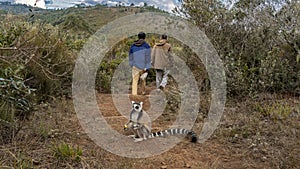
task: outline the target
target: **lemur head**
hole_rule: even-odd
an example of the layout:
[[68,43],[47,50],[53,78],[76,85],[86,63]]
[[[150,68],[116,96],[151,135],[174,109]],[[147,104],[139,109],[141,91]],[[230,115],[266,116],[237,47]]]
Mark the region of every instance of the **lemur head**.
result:
[[143,106],[143,102],[138,102],[132,101],[132,107],[134,110],[139,112],[142,111]]

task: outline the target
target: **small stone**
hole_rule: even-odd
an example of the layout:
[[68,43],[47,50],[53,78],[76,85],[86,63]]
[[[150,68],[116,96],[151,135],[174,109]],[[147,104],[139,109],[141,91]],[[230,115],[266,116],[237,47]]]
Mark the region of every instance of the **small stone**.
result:
[[191,168],[191,165],[187,164],[184,166],[187,168]]
[[165,165],[160,167],[162,168],[160,169],[167,169],[167,166]]
[[39,165],[40,163],[41,162],[35,159],[32,159],[32,163],[35,165]]

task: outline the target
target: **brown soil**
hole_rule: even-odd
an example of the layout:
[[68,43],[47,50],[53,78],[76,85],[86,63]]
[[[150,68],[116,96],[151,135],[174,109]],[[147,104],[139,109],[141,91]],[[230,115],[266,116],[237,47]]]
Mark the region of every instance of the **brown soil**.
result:
[[[212,137],[203,143],[194,143],[184,140],[169,150],[161,154],[146,158],[130,158],[118,156],[103,149],[92,141],[87,135],[80,125],[72,104],[72,100],[67,99],[57,100],[52,103],[40,105],[38,109],[32,117],[24,123],[22,128],[18,134],[10,144],[3,144],[0,148],[0,165],[4,168],[93,168],[121,169],[125,168],[142,169],[157,169],[164,168],[171,169],[198,168],[196,169],[227,168],[237,169],[244,168],[296,168],[300,166],[299,112],[299,105],[300,101],[299,97],[283,96],[278,96],[266,94],[258,97],[260,99],[242,99],[236,100],[232,99],[227,102],[226,108],[218,129],[214,133]],[[97,98],[100,110],[107,121],[114,129],[123,134],[122,128],[127,119],[118,113],[113,104],[111,95],[107,94],[99,94]],[[164,113],[153,125],[154,130],[166,129],[174,119]],[[69,145],[75,151],[78,146],[82,151],[82,155],[63,155],[62,156],[56,147],[63,144]],[[193,129],[199,134],[205,116],[200,111],[199,116]],[[145,102],[145,110],[149,105],[148,96],[139,96],[131,99]],[[287,111],[287,116],[271,114],[282,108],[282,115]],[[278,108],[275,106],[286,105],[285,107]],[[273,110],[264,107],[272,108],[271,105],[275,105]]]

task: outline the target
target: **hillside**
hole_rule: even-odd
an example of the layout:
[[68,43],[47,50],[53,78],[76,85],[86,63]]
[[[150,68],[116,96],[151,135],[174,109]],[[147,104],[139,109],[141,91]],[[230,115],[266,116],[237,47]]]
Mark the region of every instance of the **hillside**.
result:
[[127,7],[123,6],[113,7],[109,7],[101,5],[90,6],[84,7],[74,7],[65,9],[51,10],[47,10],[20,4],[12,4],[8,3],[0,2],[0,14],[2,13],[3,18],[7,13],[14,15],[20,15],[24,17],[23,19],[33,22],[39,22],[46,23],[50,24],[54,26],[60,26],[64,30],[72,31],[72,30],[76,33],[90,34],[94,32],[102,26],[110,21],[123,16],[136,13],[145,12],[164,12],[151,6],[147,7]]
[[[173,37],[168,38],[173,51],[187,66],[195,79],[198,91],[188,88],[191,93],[199,93],[199,103],[185,102],[179,83],[170,73],[168,84],[164,91],[155,90],[155,71],[151,69],[147,78],[146,95],[131,96],[127,93],[116,95],[112,94],[112,81],[117,68],[128,55],[129,47],[137,37],[128,37],[114,45],[99,65],[94,88],[89,89],[95,96],[96,107],[91,106],[92,96],[83,97],[86,91],[82,90],[78,98],[73,97],[72,89],[74,65],[78,55],[88,38],[106,23],[126,15],[150,11],[163,12],[151,7],[142,8],[134,7],[107,7],[99,5],[91,7],[70,8],[62,10],[41,10],[29,8],[25,6],[16,7],[16,13],[2,12],[0,22],[0,168],[8,168],[21,169],[25,168],[90,169],[191,169],[219,169],[264,168],[297,169],[300,165],[300,85],[300,62],[298,53],[300,37],[296,32],[298,21],[294,14],[299,11],[296,5],[271,19],[268,11],[254,16],[250,9],[253,4],[245,4],[247,12],[243,13],[243,4],[239,4],[230,11],[210,5],[202,6],[191,0],[191,6],[186,6],[191,21],[207,34],[219,54],[226,70],[227,95],[225,108],[220,123],[209,139],[202,143],[192,143],[184,139],[166,151],[147,158],[132,158],[120,156],[107,150],[107,145],[100,145],[98,140],[105,139],[113,149],[115,137],[102,131],[109,128],[97,126],[107,123],[117,136],[122,134],[125,144],[116,145],[118,153],[122,150],[131,155],[137,152],[133,148],[140,149],[145,153],[160,149],[155,141],[149,139],[138,144],[126,136],[133,133],[125,132],[123,128],[127,120],[120,108],[131,108],[130,101],[142,101],[146,112],[151,116],[159,112],[160,116],[152,122],[152,131],[161,131],[169,128],[183,116],[179,116],[180,109],[192,110],[198,114],[191,114],[195,120],[192,129],[200,137],[203,127],[214,115],[209,114],[213,100],[212,87],[205,65],[190,48]],[[152,47],[158,39],[159,35],[147,34],[147,41]],[[129,91],[132,82],[121,77],[122,81],[119,85]],[[165,147],[175,138],[167,136],[163,138],[157,138]],[[92,123],[92,132],[88,132],[84,126]],[[77,98],[82,99],[83,105],[74,105]],[[84,115],[77,113],[75,106],[82,108]],[[280,26],[266,21],[285,22]],[[290,14],[290,21],[280,19]],[[183,81],[183,85],[189,86],[190,81]],[[125,145],[134,145],[132,150]],[[249,13],[249,18],[258,17],[253,20],[246,18]],[[244,29],[251,25],[249,32]],[[99,119],[99,109],[103,117]],[[118,97],[118,103],[115,102],[114,97]],[[178,73],[186,75],[184,71]],[[198,104],[199,108],[193,109]]]
[[[8,2],[0,2],[0,11],[5,11],[2,13],[6,12],[4,13],[19,14],[23,14],[30,13],[30,9],[31,10],[34,8],[32,7],[27,5],[21,4],[12,4]],[[44,9],[39,8],[35,8],[36,11],[44,11]]]
[[[108,22],[123,16],[136,13],[145,12],[163,12],[159,10],[152,7],[138,8],[140,7],[108,7],[100,5],[85,7],[76,7],[70,8],[63,10],[51,10],[41,13],[37,12],[33,20],[39,20],[42,22],[49,23],[55,26],[57,25],[62,26],[63,30],[70,30],[74,29],[75,32],[83,32],[87,31],[89,33],[95,32],[95,31]],[[81,24],[85,25],[83,28]],[[76,28],[80,28],[77,31]]]

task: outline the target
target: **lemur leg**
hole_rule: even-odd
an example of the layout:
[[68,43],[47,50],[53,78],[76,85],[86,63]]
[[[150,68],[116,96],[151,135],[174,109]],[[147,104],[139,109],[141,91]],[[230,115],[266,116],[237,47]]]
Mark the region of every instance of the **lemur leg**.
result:
[[144,138],[134,138],[134,142],[140,142],[144,140]]
[[139,129],[136,131],[138,136],[140,137],[138,138],[133,138],[135,139],[134,142],[139,142],[144,140],[143,135],[144,137],[143,131],[142,131]]
[[143,140],[147,140],[147,137],[148,135],[144,133],[143,136]]

